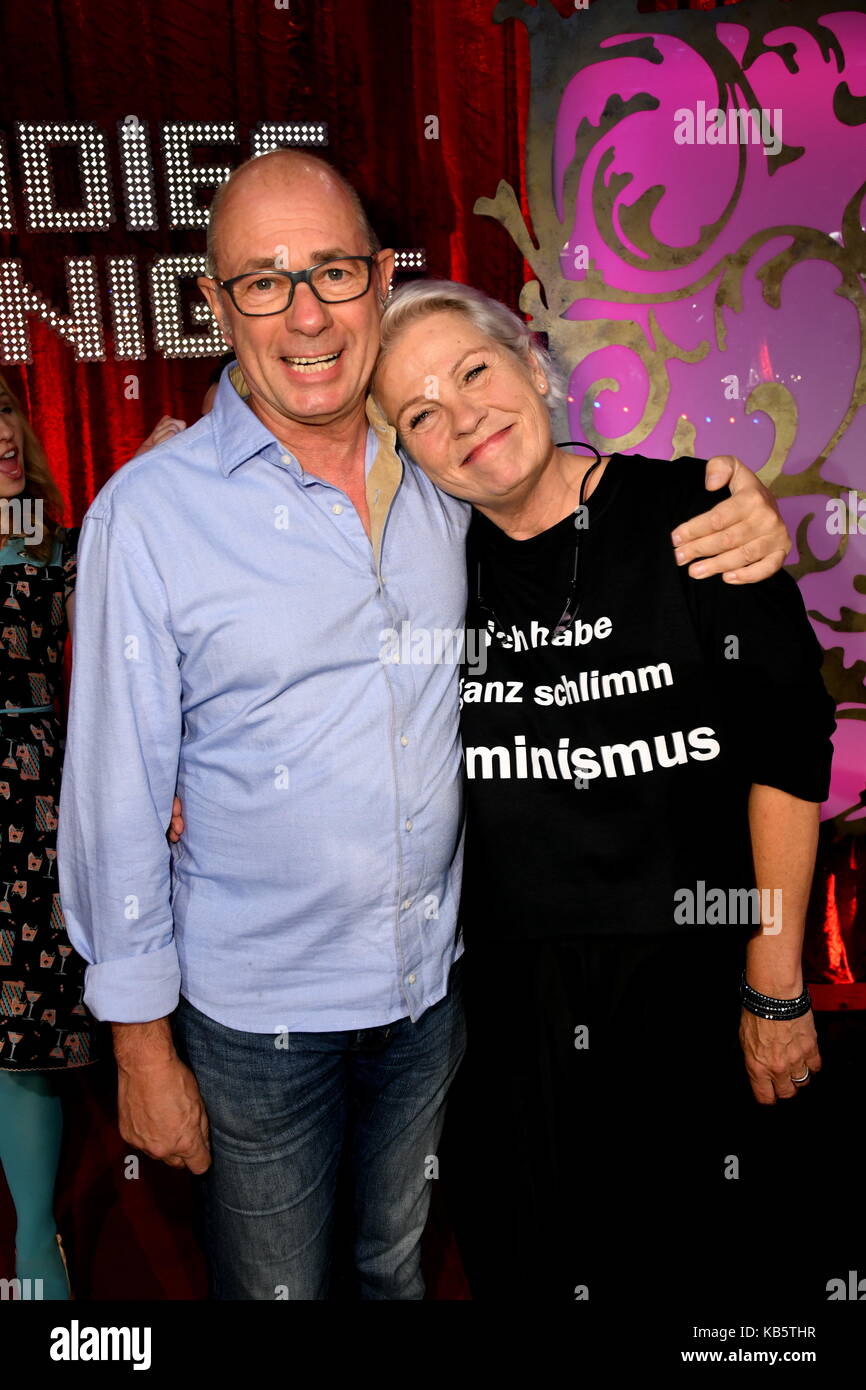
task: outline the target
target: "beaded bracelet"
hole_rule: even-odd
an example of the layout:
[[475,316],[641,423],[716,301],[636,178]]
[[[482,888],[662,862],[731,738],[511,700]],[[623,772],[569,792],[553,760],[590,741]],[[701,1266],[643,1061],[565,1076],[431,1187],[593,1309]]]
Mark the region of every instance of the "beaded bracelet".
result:
[[813,1007],[807,987],[803,989],[803,993],[795,999],[781,1000],[757,992],[748,984],[743,970],[741,981],[741,1001],[744,1008],[752,1014],[765,1019],[777,1021],[786,1021],[798,1018],[806,1014]]

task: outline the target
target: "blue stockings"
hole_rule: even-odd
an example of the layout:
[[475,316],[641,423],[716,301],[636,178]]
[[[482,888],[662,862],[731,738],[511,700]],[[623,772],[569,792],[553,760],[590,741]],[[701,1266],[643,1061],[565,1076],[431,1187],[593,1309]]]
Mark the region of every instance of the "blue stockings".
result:
[[41,1279],[43,1299],[67,1300],[69,1296],[64,1268],[57,1244],[53,1200],[62,1133],[62,1104],[48,1074],[0,1070],[0,1158],[17,1215],[16,1254],[16,1276],[20,1279]]

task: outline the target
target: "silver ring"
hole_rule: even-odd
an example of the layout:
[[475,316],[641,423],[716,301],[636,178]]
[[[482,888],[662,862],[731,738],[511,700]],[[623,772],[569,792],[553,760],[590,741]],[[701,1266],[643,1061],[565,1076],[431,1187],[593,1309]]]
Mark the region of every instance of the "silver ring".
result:
[[792,1077],[790,1078],[793,1084],[798,1085],[803,1084],[810,1079],[810,1071],[807,1066],[805,1073],[802,1077],[796,1078]]

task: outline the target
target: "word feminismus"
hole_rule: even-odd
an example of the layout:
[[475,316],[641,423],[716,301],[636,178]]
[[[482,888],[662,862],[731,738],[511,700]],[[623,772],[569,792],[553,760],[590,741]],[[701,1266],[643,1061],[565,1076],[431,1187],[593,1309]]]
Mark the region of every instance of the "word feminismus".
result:
[[526,736],[515,734],[513,751],[503,746],[466,746],[464,752],[467,777],[481,780],[524,779],[563,779],[587,782],[603,776],[610,778],[627,777],[687,763],[689,759],[704,761],[718,757],[722,748],[710,727],[699,727],[686,732],[678,731],[653,737],[652,748],[646,739],[637,739],[629,744],[602,745],[598,750],[587,747],[570,747],[569,737],[559,737],[557,748],[527,745]]

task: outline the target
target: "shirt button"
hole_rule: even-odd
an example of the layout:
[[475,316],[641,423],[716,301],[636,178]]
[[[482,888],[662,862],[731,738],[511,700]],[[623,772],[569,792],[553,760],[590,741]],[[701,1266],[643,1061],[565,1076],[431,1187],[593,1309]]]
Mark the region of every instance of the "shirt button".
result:
[[291,456],[288,454],[282,454],[281,457],[281,461],[285,464],[291,464],[292,460]]
[[416,975],[413,973],[407,977],[407,983],[413,986],[416,981]]
[[401,737],[400,742],[403,747],[408,746],[409,740],[405,735]]
[[411,908],[412,904],[412,899],[405,899],[402,904],[402,909],[407,910]]
[[411,819],[407,819],[405,823],[405,827],[407,831],[411,831],[413,827],[413,823]]
[[342,514],[343,510],[342,504],[337,503],[332,506],[332,513],[336,515]]

